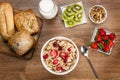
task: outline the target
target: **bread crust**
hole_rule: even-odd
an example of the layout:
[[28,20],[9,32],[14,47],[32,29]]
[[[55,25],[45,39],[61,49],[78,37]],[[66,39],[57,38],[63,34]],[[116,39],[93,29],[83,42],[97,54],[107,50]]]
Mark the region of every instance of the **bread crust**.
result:
[[0,5],[0,33],[2,37],[5,41],[9,39],[14,33],[15,32],[14,23],[13,13],[13,9],[11,5],[7,2],[1,2]]
[[29,10],[18,12],[20,13],[15,14],[14,20],[16,27],[18,30],[18,31],[23,30],[27,30],[30,34],[34,34],[38,32],[39,30],[38,22],[36,17],[33,11],[31,10],[33,9],[29,9]]

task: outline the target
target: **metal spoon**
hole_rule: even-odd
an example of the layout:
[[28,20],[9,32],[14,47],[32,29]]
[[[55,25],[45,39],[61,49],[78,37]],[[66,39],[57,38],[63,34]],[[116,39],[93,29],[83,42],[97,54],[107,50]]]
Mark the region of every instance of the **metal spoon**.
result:
[[89,63],[89,64],[93,71],[96,78],[98,78],[98,75],[95,70],[91,62],[89,57],[88,56],[89,53],[87,47],[83,46],[81,46],[81,51],[83,54],[87,59]]

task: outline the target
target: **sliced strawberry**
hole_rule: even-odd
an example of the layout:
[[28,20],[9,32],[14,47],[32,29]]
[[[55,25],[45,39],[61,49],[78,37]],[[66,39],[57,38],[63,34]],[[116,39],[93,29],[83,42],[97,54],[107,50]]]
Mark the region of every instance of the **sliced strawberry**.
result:
[[100,42],[102,41],[102,39],[101,35],[96,35],[95,40],[95,41]]
[[64,61],[68,56],[69,55],[65,52],[60,52],[60,55],[59,55]]
[[47,59],[48,58],[48,54],[44,54],[43,57],[43,59]]
[[57,65],[56,70],[60,71],[64,71],[63,70],[62,66],[58,66]]
[[98,28],[98,34],[100,34],[102,36],[106,35],[106,33],[104,29],[100,28],[99,30]]
[[107,45],[105,45],[103,49],[104,52],[109,52],[110,51],[110,47]]
[[116,36],[114,33],[111,33],[109,36],[110,39],[113,40],[117,37]]
[[94,41],[91,45],[91,48],[96,49],[98,49],[97,43],[95,42]]
[[51,49],[50,54],[52,57],[52,58],[56,58],[57,54],[58,56],[58,51],[56,50],[52,50]]
[[102,41],[103,40],[105,41],[109,39],[109,35],[105,35],[102,37]]
[[58,60],[57,59],[53,61],[53,63],[54,65],[58,63]]
[[70,46],[67,50],[69,53],[71,51],[71,47]]

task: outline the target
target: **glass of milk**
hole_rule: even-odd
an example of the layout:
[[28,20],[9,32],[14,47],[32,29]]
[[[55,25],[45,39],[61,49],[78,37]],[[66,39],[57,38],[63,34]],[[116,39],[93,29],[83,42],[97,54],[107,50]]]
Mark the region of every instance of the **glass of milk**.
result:
[[39,3],[39,11],[42,16],[46,19],[51,19],[55,17],[58,11],[58,8],[54,1],[50,0],[41,0]]

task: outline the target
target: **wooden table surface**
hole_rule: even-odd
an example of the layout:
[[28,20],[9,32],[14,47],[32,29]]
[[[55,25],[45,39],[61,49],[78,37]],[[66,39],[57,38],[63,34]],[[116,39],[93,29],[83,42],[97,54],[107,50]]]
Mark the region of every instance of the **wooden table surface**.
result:
[[[116,32],[115,33],[117,37],[115,43],[115,45],[110,56],[105,55],[91,49],[89,49],[90,53],[89,55],[93,65],[99,75],[99,79],[104,80],[120,80],[120,23],[119,25],[120,17],[120,0],[82,0],[84,5],[85,11],[87,18],[87,24],[79,25],[73,28],[65,28],[62,20],[61,19],[61,12],[60,7],[64,5],[76,2],[78,2],[81,0],[55,0],[59,8],[57,16],[54,19],[50,20],[44,20],[44,23],[39,41],[34,55],[32,59],[28,61],[2,55],[0,53],[0,80],[78,80],[83,79],[81,80],[90,79],[95,79],[95,77],[85,57],[80,54],[80,57],[79,62],[75,69],[70,73],[66,75],[62,76],[57,76],[50,73],[46,71],[42,64],[40,60],[40,52],[43,45],[47,40],[53,37],[58,36],[64,36],[69,38],[75,42],[79,48],[83,45],[88,45],[90,41],[91,37],[95,27],[101,27],[112,32]],[[96,4],[100,4],[104,6],[107,9],[108,13],[108,17],[106,21],[102,24],[98,25],[96,25],[89,20],[88,16],[88,12],[91,6],[95,5]],[[0,0],[0,2],[5,1],[11,2],[10,3],[14,6],[12,7],[18,8],[22,10],[25,10],[30,8],[34,10],[35,13],[39,16],[40,16],[38,9],[38,6],[39,0]]]

